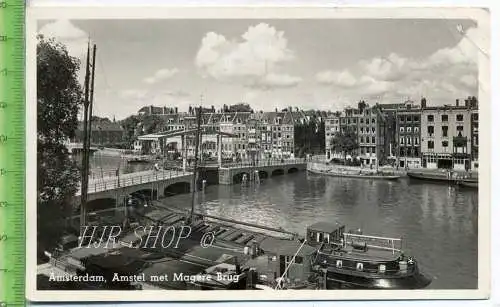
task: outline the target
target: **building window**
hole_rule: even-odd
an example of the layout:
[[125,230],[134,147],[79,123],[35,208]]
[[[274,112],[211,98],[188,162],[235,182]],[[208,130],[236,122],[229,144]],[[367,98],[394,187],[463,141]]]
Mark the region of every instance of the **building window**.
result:
[[428,123],[429,122],[433,122],[434,120],[434,116],[432,115],[428,115],[427,118]]
[[419,127],[414,127],[414,132],[417,133],[419,132]]
[[372,137],[372,143],[375,143],[375,137]]
[[456,116],[456,120],[459,121],[463,121],[463,114],[457,114]]
[[372,153],[376,153],[376,147],[372,147]]
[[419,116],[417,115],[414,116],[414,121],[417,122],[419,121]]
[[363,127],[360,127],[360,132],[363,133],[364,131]]
[[434,149],[434,141],[428,141],[428,146],[426,146],[430,149]]
[[448,147],[448,141],[443,141],[442,144],[443,147]]
[[407,127],[407,132],[411,133],[412,129],[411,127]]
[[419,138],[415,138],[415,142],[414,143],[415,145],[419,145]]
[[400,137],[400,144],[403,145],[404,145],[404,142],[405,138],[404,137]]
[[404,158],[406,151],[403,149],[405,148],[400,148],[400,156],[403,156]]
[[404,133],[405,129],[404,127],[400,127],[400,132],[403,133]]
[[404,116],[399,116],[399,121],[404,122],[405,118]]
[[417,147],[415,148],[414,149],[414,153],[415,157],[419,157],[419,148]]
[[478,119],[478,114],[476,113],[474,114],[472,114],[472,120],[477,121]]
[[364,123],[364,119],[362,118],[360,118],[360,123],[363,124]]
[[407,144],[410,145],[411,145],[411,138],[409,137],[407,137]]
[[457,129],[457,133],[462,132],[463,132],[463,126],[457,126],[456,129]]
[[441,115],[441,121],[443,122],[447,122],[448,120],[448,115]]
[[447,137],[448,135],[448,126],[442,126],[442,135],[443,137]]
[[372,118],[372,124],[374,124],[376,122],[375,118]]
[[411,116],[407,116],[406,118],[407,122],[411,122],[412,121],[412,117]]
[[372,133],[375,133],[375,127],[372,127]]
[[434,126],[429,126],[427,127],[428,135],[432,136],[434,133]]

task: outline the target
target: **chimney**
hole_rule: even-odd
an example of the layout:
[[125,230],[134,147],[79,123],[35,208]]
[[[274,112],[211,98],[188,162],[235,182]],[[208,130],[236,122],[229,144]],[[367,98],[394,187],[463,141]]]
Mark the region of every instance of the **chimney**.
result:
[[175,107],[175,114],[178,114],[178,107]]
[[421,99],[421,108],[426,108],[426,98],[425,97]]
[[469,108],[471,107],[470,102],[470,97],[469,97],[465,99],[465,105],[468,109]]
[[459,105],[459,99],[456,99],[456,107],[460,106]]

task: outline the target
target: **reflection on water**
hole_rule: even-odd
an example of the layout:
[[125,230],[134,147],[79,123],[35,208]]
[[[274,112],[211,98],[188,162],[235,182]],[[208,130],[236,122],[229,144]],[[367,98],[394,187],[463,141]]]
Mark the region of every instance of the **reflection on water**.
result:
[[[211,186],[197,196],[197,210],[208,214],[236,219],[274,227],[279,227],[304,234],[306,226],[318,221],[341,222],[349,228],[362,228],[365,233],[400,237],[404,239],[405,252],[419,259],[423,270],[434,278],[431,288],[450,289],[477,288],[477,215],[478,195],[477,191],[450,188],[445,185],[412,182],[406,179],[394,182],[325,177],[303,173],[270,178],[259,185],[249,186]],[[164,202],[173,206],[190,208],[190,194],[166,198]]]

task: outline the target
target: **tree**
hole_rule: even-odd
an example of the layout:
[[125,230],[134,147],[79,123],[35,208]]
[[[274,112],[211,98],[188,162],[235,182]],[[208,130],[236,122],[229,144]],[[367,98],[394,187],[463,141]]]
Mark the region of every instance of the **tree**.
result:
[[228,112],[253,112],[253,111],[249,104],[241,103],[237,104],[235,104],[228,107]]
[[132,115],[122,120],[120,123],[124,131],[124,139],[125,143],[131,146],[135,140],[136,136],[136,130],[140,122],[140,118],[136,115]]
[[354,129],[345,129],[347,130],[336,132],[331,141],[331,147],[332,151],[342,153],[344,160],[346,159],[347,154],[353,155],[355,150],[359,148],[357,133]]
[[141,122],[144,128],[144,131],[146,134],[155,133],[162,131],[164,127],[164,122],[161,117],[160,117],[156,115],[145,115],[142,119],[141,117]]
[[37,180],[37,211],[38,251],[50,250],[56,245],[64,230],[65,217],[72,211],[70,200],[76,193],[80,177],[80,173],[76,163],[70,159],[69,153],[63,142],[74,136],[78,123],[77,115],[82,102],[82,90],[77,76],[80,66],[78,59],[70,56],[64,46],[52,39],[47,39],[42,36],[38,36],[37,55]]

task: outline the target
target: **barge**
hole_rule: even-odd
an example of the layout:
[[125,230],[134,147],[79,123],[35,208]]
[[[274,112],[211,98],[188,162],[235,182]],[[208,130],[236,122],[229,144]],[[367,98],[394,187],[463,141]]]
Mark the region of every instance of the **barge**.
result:
[[439,182],[452,185],[458,185],[463,187],[474,188],[478,188],[478,178],[476,174],[470,172],[450,171],[443,170],[439,171],[419,171],[415,170],[413,171],[408,171],[407,174],[410,179],[422,181],[426,181]]
[[401,176],[390,173],[367,171],[358,170],[360,171],[346,170],[348,171],[338,170],[324,170],[308,169],[308,171],[315,174],[319,174],[336,177],[351,178],[365,179],[380,180],[398,180]]

